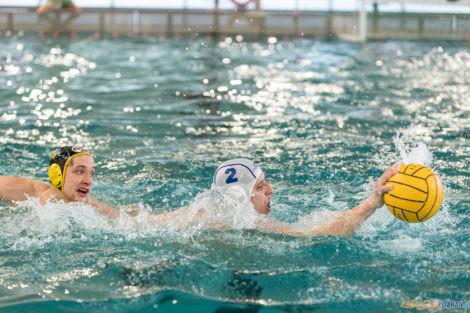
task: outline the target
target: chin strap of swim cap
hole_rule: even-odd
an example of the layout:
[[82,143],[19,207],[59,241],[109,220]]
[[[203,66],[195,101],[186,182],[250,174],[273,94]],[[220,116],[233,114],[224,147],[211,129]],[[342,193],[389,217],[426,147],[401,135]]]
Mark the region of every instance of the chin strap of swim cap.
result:
[[253,188],[258,178],[262,172],[261,168],[254,162],[248,159],[242,158],[238,158],[227,161],[221,164],[217,169],[214,175],[212,187],[221,187],[240,186],[245,192],[249,201],[251,198]]
[[81,155],[88,155],[93,156],[88,151],[82,148],[73,146],[66,146],[57,149],[51,156],[51,159],[49,163],[48,175],[52,186],[57,190],[62,193],[65,180],[65,175],[68,163],[74,157]]

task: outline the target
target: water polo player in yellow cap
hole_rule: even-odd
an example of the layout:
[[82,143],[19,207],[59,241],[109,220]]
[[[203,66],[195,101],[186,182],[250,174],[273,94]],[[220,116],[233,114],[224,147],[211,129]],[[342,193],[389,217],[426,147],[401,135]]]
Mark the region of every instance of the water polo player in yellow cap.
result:
[[49,201],[81,202],[94,206],[103,214],[110,217],[116,218],[120,215],[118,210],[106,204],[101,203],[89,195],[91,191],[93,182],[93,176],[95,172],[95,166],[94,159],[90,152],[80,147],[68,146],[57,149],[52,155],[49,164],[48,174],[50,180],[50,184],[45,183],[37,180],[12,176],[0,176],[0,199],[7,202],[22,201],[27,200],[28,197],[39,198],[42,205]]

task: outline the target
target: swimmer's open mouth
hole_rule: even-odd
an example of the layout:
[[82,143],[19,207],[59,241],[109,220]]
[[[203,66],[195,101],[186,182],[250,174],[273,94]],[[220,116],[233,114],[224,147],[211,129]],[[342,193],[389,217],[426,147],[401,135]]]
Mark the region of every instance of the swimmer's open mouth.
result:
[[89,189],[83,188],[78,188],[77,191],[80,195],[84,196],[88,195],[89,191]]

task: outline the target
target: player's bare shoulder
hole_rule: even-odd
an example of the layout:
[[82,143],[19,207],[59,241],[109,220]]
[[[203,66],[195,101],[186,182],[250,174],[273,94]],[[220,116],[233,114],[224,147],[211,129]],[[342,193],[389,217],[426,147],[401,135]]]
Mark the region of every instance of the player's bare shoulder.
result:
[[0,176],[0,195],[1,199],[8,202],[17,201],[24,201],[29,197],[33,197],[37,198],[41,196],[46,190],[53,189],[49,184],[34,179],[11,176]]
[[[39,184],[37,184],[36,189],[37,187],[38,197],[39,199],[41,204],[45,204],[46,202],[53,201],[63,200],[64,199],[62,194],[50,185],[45,183],[42,183],[45,185]],[[41,184],[42,182],[37,181]]]

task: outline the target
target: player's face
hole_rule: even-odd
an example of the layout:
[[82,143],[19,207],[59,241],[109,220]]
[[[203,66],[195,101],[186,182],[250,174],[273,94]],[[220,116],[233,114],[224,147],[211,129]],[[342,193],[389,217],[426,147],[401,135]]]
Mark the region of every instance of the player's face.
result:
[[79,155],[70,160],[67,166],[63,191],[66,198],[71,201],[85,201],[91,191],[93,181],[93,177],[95,172],[94,166],[95,166],[93,157],[89,155]]
[[252,193],[251,202],[253,203],[255,211],[261,214],[268,214],[271,210],[270,202],[271,200],[271,195],[273,191],[272,187],[264,179],[264,172],[258,178],[254,186]]

